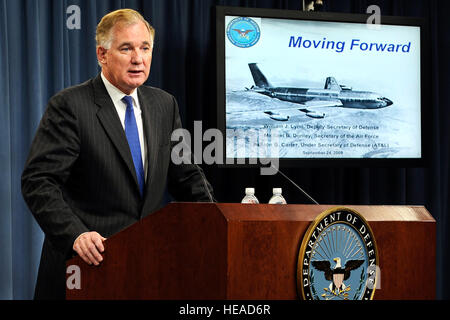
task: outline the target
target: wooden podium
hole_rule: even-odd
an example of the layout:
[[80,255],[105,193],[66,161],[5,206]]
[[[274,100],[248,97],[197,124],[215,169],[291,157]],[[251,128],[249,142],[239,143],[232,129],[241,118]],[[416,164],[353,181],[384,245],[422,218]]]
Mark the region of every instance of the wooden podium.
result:
[[[173,203],[109,238],[105,243],[104,260],[99,267],[89,266],[78,257],[68,260],[67,265],[79,265],[81,272],[81,289],[66,289],[67,299],[182,299],[285,300],[298,299],[296,283],[297,260],[302,239],[312,220],[322,212],[334,206],[328,205],[293,205],[205,203]],[[381,287],[375,291],[374,299],[435,299],[435,220],[423,206],[346,206],[357,211],[365,217],[372,229],[377,243],[381,273],[379,278]]]

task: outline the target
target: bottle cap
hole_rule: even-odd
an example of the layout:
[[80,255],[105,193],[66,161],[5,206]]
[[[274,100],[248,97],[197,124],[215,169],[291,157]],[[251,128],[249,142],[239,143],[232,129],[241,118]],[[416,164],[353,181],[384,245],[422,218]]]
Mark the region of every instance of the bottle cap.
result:
[[253,188],[245,188],[245,194],[250,195],[254,195],[255,191],[255,189]]
[[273,188],[273,194],[281,194],[282,192],[282,188]]

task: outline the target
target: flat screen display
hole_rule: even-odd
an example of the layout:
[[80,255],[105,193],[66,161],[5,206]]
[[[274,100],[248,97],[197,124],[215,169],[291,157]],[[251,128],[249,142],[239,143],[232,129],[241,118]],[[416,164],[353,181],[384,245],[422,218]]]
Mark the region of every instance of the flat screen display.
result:
[[307,13],[251,9],[241,13],[238,8],[218,10],[218,19],[223,19],[223,24],[218,22],[218,81],[219,125],[225,136],[225,157],[229,160],[271,158],[283,160],[320,160],[423,159],[422,70],[422,32],[420,23],[398,24],[393,17],[388,24],[375,25],[366,23],[366,16]]

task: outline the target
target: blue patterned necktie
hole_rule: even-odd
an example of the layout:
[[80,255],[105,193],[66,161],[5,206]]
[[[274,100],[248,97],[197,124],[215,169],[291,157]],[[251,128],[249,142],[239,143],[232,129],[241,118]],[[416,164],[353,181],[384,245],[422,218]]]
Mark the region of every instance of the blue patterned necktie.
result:
[[127,106],[126,110],[125,119],[125,132],[133,159],[135,169],[141,196],[143,196],[144,187],[145,181],[145,175],[143,166],[141,150],[139,138],[139,134],[137,125],[133,109],[133,104],[131,96],[125,96],[122,100]]

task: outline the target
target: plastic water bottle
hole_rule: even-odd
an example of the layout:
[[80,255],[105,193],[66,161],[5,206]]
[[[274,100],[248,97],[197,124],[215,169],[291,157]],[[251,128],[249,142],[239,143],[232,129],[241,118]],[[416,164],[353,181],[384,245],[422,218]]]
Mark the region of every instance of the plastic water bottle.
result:
[[273,195],[269,201],[269,204],[287,204],[286,200],[285,199],[282,195],[282,188],[273,188]]
[[246,196],[242,199],[241,203],[252,204],[258,204],[259,202],[255,195],[255,189],[253,188],[246,188],[245,191]]

